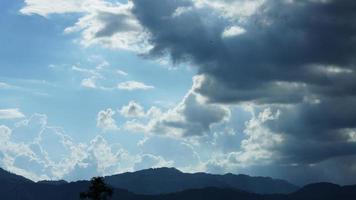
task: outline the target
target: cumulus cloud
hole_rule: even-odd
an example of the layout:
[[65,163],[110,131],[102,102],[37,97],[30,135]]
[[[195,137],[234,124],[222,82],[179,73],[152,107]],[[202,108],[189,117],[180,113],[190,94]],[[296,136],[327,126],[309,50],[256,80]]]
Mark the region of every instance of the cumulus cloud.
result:
[[154,86],[148,85],[147,85],[144,83],[136,81],[125,81],[127,82],[122,82],[118,84],[117,88],[121,90],[126,90],[130,91],[137,90],[147,90],[154,89]]
[[26,116],[17,108],[12,108],[10,109],[0,109],[0,119],[18,119],[23,118]]
[[110,109],[103,110],[98,113],[97,118],[97,127],[98,127],[104,130],[104,131],[109,130],[114,130],[118,128],[116,124],[116,122],[114,118],[112,117],[114,116],[116,112],[113,110],[109,108]]
[[128,118],[137,117],[141,117],[145,116],[145,112],[143,107],[138,103],[137,103],[134,101],[130,101],[128,105],[123,106],[120,110],[120,114],[125,117]]
[[272,132],[265,124],[269,121],[279,120],[278,119],[280,112],[272,113],[271,109],[267,108],[256,116],[255,111],[251,110],[252,114],[252,118],[246,122],[244,132],[247,138],[241,141],[241,151],[229,153],[228,158],[230,162],[235,163],[242,166],[261,165],[269,164],[278,159],[279,155],[277,149],[276,151],[278,145],[282,144],[283,140],[283,135],[281,134]]
[[134,121],[130,121],[125,124],[126,129],[137,132],[142,131],[150,134],[167,135],[175,137],[203,136],[209,134],[212,127],[213,126],[228,120],[230,116],[230,111],[227,106],[211,104],[204,101],[204,98],[193,91],[201,78],[199,75],[194,78],[194,83],[192,88],[178,105],[164,112],[154,107],[150,109],[147,113],[151,118],[147,124],[143,124],[140,122]]

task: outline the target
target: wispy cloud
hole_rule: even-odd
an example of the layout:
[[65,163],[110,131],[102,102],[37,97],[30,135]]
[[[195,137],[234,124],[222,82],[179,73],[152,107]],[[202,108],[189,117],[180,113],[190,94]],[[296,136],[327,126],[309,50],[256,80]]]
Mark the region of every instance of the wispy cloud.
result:
[[0,82],[0,89],[8,89],[12,87],[12,86],[6,83],[2,82]]
[[119,75],[123,76],[127,76],[129,74],[126,72],[121,70],[117,70],[116,73]]
[[0,119],[16,119],[23,118],[26,116],[21,112],[20,112],[18,108],[12,108],[10,109],[0,109]]
[[70,68],[74,71],[76,71],[82,73],[87,74],[97,77],[102,77],[102,75],[98,72],[95,70],[91,69],[87,69],[79,67],[75,65]]
[[123,90],[130,90],[128,91],[137,90],[145,90],[154,89],[154,86],[148,85],[145,84],[145,83],[134,81],[127,81],[125,82],[119,83],[118,85],[118,89]]

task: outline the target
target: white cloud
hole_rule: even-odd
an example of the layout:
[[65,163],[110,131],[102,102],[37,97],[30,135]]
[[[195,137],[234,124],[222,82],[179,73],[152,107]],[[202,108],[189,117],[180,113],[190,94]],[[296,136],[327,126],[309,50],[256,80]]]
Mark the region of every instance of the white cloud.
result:
[[76,71],[81,73],[90,75],[97,78],[101,78],[102,76],[97,70],[82,68],[75,65],[73,65],[71,69],[71,70]]
[[198,8],[207,7],[212,8],[215,12],[219,13],[222,17],[228,18],[232,20],[236,20],[236,19],[240,21],[245,17],[252,16],[250,15],[254,14],[257,10],[266,0],[194,0],[195,6]]
[[95,82],[94,78],[85,78],[87,79],[83,79],[81,83],[82,88],[83,87],[90,88],[95,88],[97,87]]
[[114,130],[118,128],[116,124],[115,118],[114,120],[113,117],[115,115],[115,111],[109,108],[110,109],[103,110],[98,113],[97,118],[97,127],[98,127],[104,130],[104,131],[109,130]]
[[145,116],[145,112],[143,107],[138,103],[134,101],[130,101],[128,105],[124,106],[120,109],[120,114],[125,117],[128,118],[143,117]]
[[26,116],[17,108],[13,108],[15,109],[0,109],[0,119],[18,119],[23,118]]
[[46,17],[51,14],[59,14],[68,13],[83,12],[90,7],[85,8],[85,5],[88,5],[89,2],[97,3],[101,1],[89,0],[54,0],[50,1],[44,0],[25,0],[25,2],[26,6],[20,10],[21,13],[27,15],[36,14],[41,15]]
[[123,49],[141,52],[147,51],[151,47],[147,41],[148,34],[144,30],[131,12],[133,5],[131,1],[125,3],[111,2],[104,0],[54,0],[50,1],[44,0],[25,0],[25,6],[20,11],[22,14],[29,15],[37,14],[46,17],[55,14],[78,13],[82,15],[75,24],[65,29],[64,32],[69,34],[70,33],[79,32],[82,36],[79,42],[86,47],[94,44],[98,44],[105,47]]
[[283,142],[283,135],[279,133],[275,133],[270,130],[265,124],[269,121],[277,120],[279,116],[279,111],[273,113],[269,107],[265,109],[256,116],[255,112],[251,106],[250,111],[253,116],[250,120],[246,122],[244,132],[246,134],[247,138],[241,141],[241,151],[229,153],[228,158],[229,161],[240,166],[247,166],[259,164],[268,164],[274,161],[274,159],[278,159],[278,153],[272,149],[274,149]]
[[193,7],[189,6],[191,7],[178,7],[174,12],[172,16],[173,17],[178,17],[185,13],[189,12],[189,11],[193,10]]
[[118,84],[118,89],[123,90],[130,90],[128,91],[137,90],[145,90],[154,89],[154,86],[148,85],[145,84],[145,83],[134,81],[126,81],[128,82],[123,82]]
[[113,151],[110,145],[102,136],[97,136],[97,137],[93,139],[90,143],[88,150],[92,155],[97,163],[97,167],[99,172],[104,174],[106,170],[116,165],[119,163],[120,151],[118,152],[113,152]]
[[247,31],[241,27],[237,26],[232,26],[230,27],[225,29],[223,33],[222,32],[222,37],[225,38],[234,37],[245,33]]
[[163,157],[150,154],[144,154],[140,156],[139,161],[135,163],[134,168],[134,170],[139,170],[151,168],[170,167],[172,167],[174,163],[173,161],[166,161]]
[[211,154],[209,159],[203,162],[203,170],[212,173],[218,173],[237,172],[248,171],[254,167],[264,167],[276,162],[281,158],[277,148],[283,145],[284,139],[283,134],[273,132],[267,127],[267,123],[279,119],[279,111],[272,112],[270,108],[264,108],[261,112],[255,111],[260,109],[253,106],[254,105],[245,106],[246,111],[250,112],[252,116],[251,119],[245,122],[245,127],[243,131],[246,137],[246,138],[241,141],[239,146],[236,147],[240,150],[224,152],[215,151]]

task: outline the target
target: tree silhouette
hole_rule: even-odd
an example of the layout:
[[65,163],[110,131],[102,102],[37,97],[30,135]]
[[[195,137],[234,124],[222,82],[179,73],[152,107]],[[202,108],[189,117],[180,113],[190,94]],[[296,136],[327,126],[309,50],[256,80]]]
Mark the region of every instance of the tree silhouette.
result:
[[105,183],[102,177],[93,177],[90,182],[91,182],[91,184],[88,191],[80,193],[80,199],[84,199],[101,200],[105,200],[111,197],[113,193],[113,192],[112,188],[108,187]]

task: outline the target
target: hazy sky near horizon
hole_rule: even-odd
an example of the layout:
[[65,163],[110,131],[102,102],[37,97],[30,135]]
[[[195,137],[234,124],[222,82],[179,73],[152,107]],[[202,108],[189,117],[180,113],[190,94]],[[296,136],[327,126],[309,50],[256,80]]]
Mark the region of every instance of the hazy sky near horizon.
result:
[[0,167],[35,180],[50,179],[76,180],[154,167],[175,167],[185,172],[242,173],[282,178],[298,184],[320,181],[330,181],[343,184],[356,183],[356,25],[356,2],[352,0],[134,0],[1,0],[0,8]]

